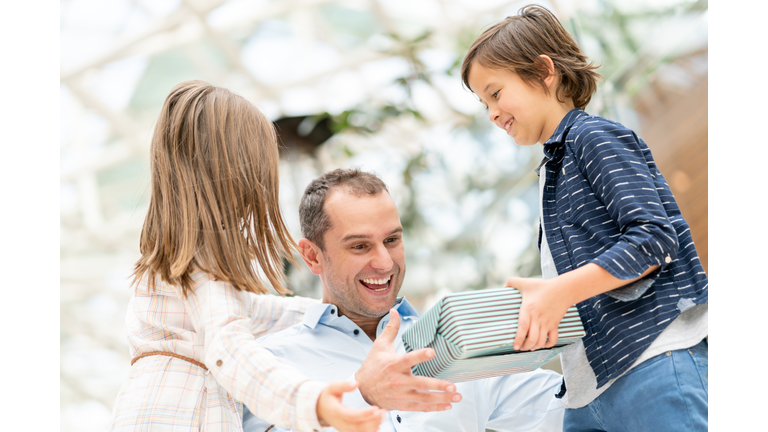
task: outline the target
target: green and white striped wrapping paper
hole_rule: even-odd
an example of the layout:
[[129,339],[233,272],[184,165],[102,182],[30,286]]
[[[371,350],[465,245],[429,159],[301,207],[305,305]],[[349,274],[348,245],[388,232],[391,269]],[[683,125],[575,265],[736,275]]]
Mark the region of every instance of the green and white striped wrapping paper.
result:
[[522,297],[520,292],[512,288],[502,288],[454,293],[445,296],[401,336],[407,351],[430,347],[435,350],[435,357],[412,368],[414,375],[434,377],[454,382],[461,382],[534,370],[550,360],[567,346],[579,340],[585,334],[576,306],[569,308],[558,328],[558,342],[553,348],[530,351],[514,351],[513,346]]

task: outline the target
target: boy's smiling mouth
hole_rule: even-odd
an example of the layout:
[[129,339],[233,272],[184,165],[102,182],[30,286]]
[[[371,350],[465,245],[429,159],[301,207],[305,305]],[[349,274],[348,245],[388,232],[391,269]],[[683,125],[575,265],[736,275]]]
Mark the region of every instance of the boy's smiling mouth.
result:
[[386,275],[388,276],[379,279],[373,278],[368,278],[360,279],[361,284],[370,290],[377,292],[382,292],[387,290],[390,286],[391,279],[392,275]]
[[514,122],[514,117],[511,117],[510,119],[506,121],[502,127],[508,134],[509,132],[511,127]]

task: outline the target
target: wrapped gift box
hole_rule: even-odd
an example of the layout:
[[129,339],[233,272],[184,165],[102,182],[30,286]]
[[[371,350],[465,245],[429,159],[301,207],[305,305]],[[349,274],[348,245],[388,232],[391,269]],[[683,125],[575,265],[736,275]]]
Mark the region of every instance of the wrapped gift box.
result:
[[534,370],[550,360],[567,346],[579,340],[585,334],[576,306],[569,308],[558,328],[558,341],[555,347],[533,351],[514,351],[513,346],[522,297],[520,292],[513,288],[499,288],[455,293],[445,296],[401,336],[407,351],[430,347],[435,350],[435,357],[412,368],[415,375],[434,377],[454,382],[460,382],[483,378],[530,371]]

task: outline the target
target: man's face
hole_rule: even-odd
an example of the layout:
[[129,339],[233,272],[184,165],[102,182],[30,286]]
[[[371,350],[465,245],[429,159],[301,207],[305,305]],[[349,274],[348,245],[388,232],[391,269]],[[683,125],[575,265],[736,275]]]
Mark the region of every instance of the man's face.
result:
[[320,259],[322,264],[323,302],[336,304],[342,314],[351,318],[378,318],[384,316],[394,305],[405,275],[405,259],[401,224],[395,203],[386,191],[373,195],[353,195],[341,188],[330,191],[323,208],[330,219],[331,227],[324,235],[324,250]]

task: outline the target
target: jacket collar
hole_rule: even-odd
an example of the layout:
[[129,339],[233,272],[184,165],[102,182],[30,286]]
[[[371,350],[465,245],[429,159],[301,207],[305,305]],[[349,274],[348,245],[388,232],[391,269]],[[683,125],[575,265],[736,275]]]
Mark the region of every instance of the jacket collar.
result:
[[544,151],[545,156],[549,159],[555,159],[557,154],[557,150],[561,148],[564,143],[565,137],[573,124],[580,118],[588,115],[584,110],[576,108],[568,112],[564,117],[550,138],[543,143]]

